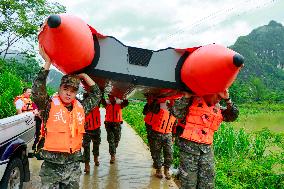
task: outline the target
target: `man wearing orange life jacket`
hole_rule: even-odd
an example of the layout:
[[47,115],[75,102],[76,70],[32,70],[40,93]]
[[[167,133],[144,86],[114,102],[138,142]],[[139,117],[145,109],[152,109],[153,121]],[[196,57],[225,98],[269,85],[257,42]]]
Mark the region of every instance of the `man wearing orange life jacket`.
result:
[[165,100],[160,99],[156,99],[152,102],[148,101],[143,110],[143,114],[146,115],[144,120],[145,122],[150,150],[153,161],[153,165],[156,170],[155,176],[159,178],[164,178],[162,173],[161,168],[163,164],[162,159],[162,151],[164,158],[164,173],[167,180],[171,179],[171,176],[169,172],[169,169],[172,163],[173,158],[172,135],[172,129],[176,122],[176,118],[168,111],[167,106],[169,102]]
[[[99,160],[98,162],[99,152],[99,146],[101,142],[101,128],[100,130],[101,123],[99,105],[92,109],[92,110],[85,118],[85,123],[86,121],[85,128],[85,132],[86,132],[83,137],[83,145],[84,151],[83,156],[83,160],[85,164],[85,168],[84,170],[87,174],[90,170],[90,146],[91,140],[93,143],[93,148],[94,162],[96,166],[99,166]],[[88,93],[84,93],[84,99],[88,97]]]
[[[93,80],[88,75],[83,73],[76,75],[66,75],[62,77],[58,93],[50,98],[47,93],[46,88],[46,81],[52,59],[51,61],[42,48],[40,46],[40,53],[45,61],[46,62],[44,66],[40,71],[33,83],[32,93],[34,97],[34,100],[42,112],[43,124],[45,132],[43,148],[40,152],[40,154],[44,161],[41,167],[40,175],[42,184],[41,188],[79,188],[79,184],[81,172],[80,165],[80,161],[82,157],[81,152],[83,134],[85,131],[84,127],[85,121],[85,114],[88,114],[99,102],[101,97],[101,93],[99,88]],[[75,97],[78,91],[80,80],[83,80],[86,84],[90,86],[89,97],[85,99],[80,103]]]
[[30,97],[31,97],[31,88],[26,87],[26,88],[23,89],[23,94],[19,96],[16,97],[14,101],[16,107],[17,113],[18,114],[26,112],[30,112],[31,111],[36,113],[38,112],[36,107],[34,103],[32,101]]
[[[180,156],[180,165],[179,169],[182,189],[209,188],[214,188],[214,178],[215,174],[214,165],[214,158],[212,146],[214,133],[218,128],[222,121],[230,122],[235,120],[238,116],[239,112],[236,106],[230,101],[228,90],[224,92],[210,95],[200,96],[191,96],[187,93],[187,98],[183,98],[175,102],[175,105],[170,110],[178,119],[185,119],[186,122],[182,133],[179,138]],[[228,106],[223,109],[219,103],[223,98]]]
[[23,90],[23,94],[19,96],[16,97],[14,101],[16,107],[17,113],[18,114],[28,112],[33,112],[35,115],[36,129],[34,137],[35,139],[32,148],[32,150],[35,150],[36,146],[36,145],[38,142],[40,134],[40,126],[42,121],[41,120],[38,109],[35,103],[33,102],[32,101],[30,97],[31,97],[31,92],[32,92],[31,88],[25,87]]
[[108,95],[109,99],[108,100],[102,99],[102,104],[105,108],[106,109],[105,122],[105,126],[107,133],[107,140],[109,144],[109,152],[111,156],[110,162],[112,165],[115,161],[116,149],[118,146],[121,136],[121,124],[123,123],[122,114],[122,109],[128,105],[128,100],[121,100],[111,95]]

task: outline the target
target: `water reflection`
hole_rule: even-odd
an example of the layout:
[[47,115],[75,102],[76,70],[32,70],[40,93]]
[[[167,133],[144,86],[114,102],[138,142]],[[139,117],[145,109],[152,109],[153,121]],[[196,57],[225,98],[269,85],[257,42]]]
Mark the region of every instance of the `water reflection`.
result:
[[116,163],[109,166],[109,169],[107,178],[104,185],[105,185],[105,189],[114,189],[114,188],[118,189],[120,188],[120,184],[118,174],[119,169],[118,171],[117,167],[118,169],[117,161]]
[[[122,125],[122,137],[119,145],[117,151],[115,164],[109,164],[110,156],[108,150],[108,144],[106,138],[106,132],[104,128],[101,129],[102,133],[101,134],[102,141],[100,147],[100,158],[99,156],[100,166],[95,166],[93,160],[93,155],[91,155],[90,169],[90,173],[86,174],[83,172],[84,168],[83,162],[81,165],[82,174],[80,178],[80,188],[85,189],[133,189],[170,189],[175,188],[172,181],[168,181],[165,179],[161,180],[153,176],[155,171],[152,168],[152,161],[150,153],[140,137],[136,134],[132,128],[126,125]],[[34,158],[30,160],[30,168],[32,173],[31,178],[33,180],[27,183],[27,189],[36,189],[40,188],[40,178],[38,175],[42,161],[39,161]]]

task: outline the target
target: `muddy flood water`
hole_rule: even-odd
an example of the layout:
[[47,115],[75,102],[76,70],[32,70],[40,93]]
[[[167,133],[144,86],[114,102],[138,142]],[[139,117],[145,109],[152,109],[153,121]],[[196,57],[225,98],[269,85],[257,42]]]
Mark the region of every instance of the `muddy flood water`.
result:
[[[89,174],[84,174],[84,164],[81,165],[82,174],[80,178],[80,188],[83,189],[132,189],[173,189],[178,188],[173,180],[159,179],[154,176],[154,170],[152,167],[152,159],[148,147],[144,144],[142,140],[131,127],[124,123],[122,126],[122,136],[117,151],[116,160],[115,164],[109,164],[110,156],[108,150],[108,144],[106,138],[106,132],[103,124],[101,127],[101,135],[102,141],[100,147],[100,155],[99,159],[100,163],[99,167],[95,166],[93,160],[93,156],[91,156],[91,169]],[[36,189],[40,188],[40,178],[38,175],[42,161],[39,161],[34,158],[30,159],[31,181],[24,184],[24,189]],[[101,109],[102,122],[103,121],[105,112]]]

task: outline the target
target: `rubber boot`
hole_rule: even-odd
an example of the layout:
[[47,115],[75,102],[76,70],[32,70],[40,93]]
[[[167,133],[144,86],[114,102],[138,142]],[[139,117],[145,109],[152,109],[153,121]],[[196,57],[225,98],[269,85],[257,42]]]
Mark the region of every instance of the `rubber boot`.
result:
[[110,164],[114,164],[115,162],[115,155],[111,155]]
[[90,166],[89,162],[85,162],[85,167],[84,172],[89,173],[90,171]]
[[169,180],[171,179],[171,175],[169,171],[169,168],[165,167],[164,168],[164,174],[166,179]]
[[162,178],[163,178],[162,172],[160,168],[158,169],[156,169],[155,177],[156,175],[156,177],[161,179]]
[[94,156],[94,161],[96,166],[99,166],[100,164],[98,160],[98,156]]

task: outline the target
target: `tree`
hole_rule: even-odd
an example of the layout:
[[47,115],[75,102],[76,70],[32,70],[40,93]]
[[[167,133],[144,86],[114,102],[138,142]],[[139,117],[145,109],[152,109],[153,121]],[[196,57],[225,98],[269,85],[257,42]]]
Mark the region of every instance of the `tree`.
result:
[[27,57],[26,59],[20,61],[15,59],[6,59],[6,66],[10,71],[14,73],[21,78],[22,81],[27,82],[32,82],[35,76],[36,76],[40,69],[40,67],[38,63],[35,58],[31,57]]
[[267,92],[268,94],[268,91],[267,91],[265,86],[261,80],[261,79],[257,77],[253,77],[252,79],[251,77],[251,82],[253,91],[254,99],[255,101],[259,101],[264,100],[264,97]]
[[[62,13],[66,11],[64,6],[56,2],[52,3],[45,0],[1,0],[0,3],[0,54],[5,58],[9,52],[10,48],[20,42],[22,42],[21,46],[28,50],[31,45],[36,40],[37,33],[41,23],[46,19],[49,15],[54,14]],[[20,53],[27,54],[27,50],[25,51],[20,50]]]
[[16,109],[13,103],[14,99],[14,97],[20,94],[21,94],[24,83],[22,82],[20,77],[16,75],[13,71],[11,73],[11,70],[7,69],[7,64],[4,60],[0,58],[0,119],[13,115],[15,115],[16,111]]

